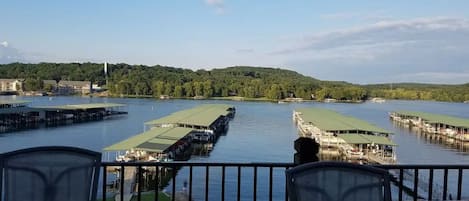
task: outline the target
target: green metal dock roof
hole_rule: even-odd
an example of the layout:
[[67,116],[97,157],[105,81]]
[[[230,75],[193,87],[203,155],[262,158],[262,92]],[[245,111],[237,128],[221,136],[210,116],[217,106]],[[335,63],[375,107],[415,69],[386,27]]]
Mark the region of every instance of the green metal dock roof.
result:
[[391,132],[378,127],[367,122],[353,117],[343,115],[331,110],[312,107],[314,108],[305,108],[295,109],[296,112],[299,112],[303,120],[312,124],[322,130],[327,131],[358,131],[356,130],[364,131],[368,131],[378,133],[391,134]]
[[437,123],[449,125],[456,127],[469,128],[469,119],[467,119],[455,117],[445,115],[428,113],[427,112],[411,111],[398,111],[394,113],[396,113],[402,115],[415,117],[419,117],[425,120],[429,123]]
[[90,109],[105,108],[120,107],[125,106],[124,104],[108,103],[92,103],[88,104],[78,104],[68,105],[48,106],[38,106],[33,108],[38,108],[48,110],[85,110]]
[[208,127],[216,120],[221,116],[225,116],[229,114],[229,109],[235,106],[224,104],[204,104],[193,108],[176,112],[162,118],[150,121],[145,123],[146,125],[165,124],[177,124],[175,123]]
[[156,152],[162,152],[178,141],[180,139],[192,132],[193,129],[189,128],[182,128],[178,127],[174,128],[164,128],[158,127],[150,130],[137,135],[112,145],[105,148],[104,147],[104,151],[117,151],[135,149]]
[[339,134],[338,137],[343,139],[346,143],[351,144],[377,144],[381,145],[398,146],[388,138],[384,136],[380,136],[361,134]]

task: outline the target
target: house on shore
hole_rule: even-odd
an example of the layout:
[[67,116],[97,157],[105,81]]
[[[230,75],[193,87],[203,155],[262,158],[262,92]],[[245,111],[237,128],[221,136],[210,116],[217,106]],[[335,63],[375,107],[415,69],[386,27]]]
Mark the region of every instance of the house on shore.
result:
[[53,92],[57,91],[58,88],[58,84],[56,80],[43,80],[43,88],[49,91]]
[[58,94],[62,95],[77,94],[89,94],[91,91],[92,93],[92,85],[90,81],[68,81],[62,80],[58,82]]
[[24,79],[19,79],[19,78],[17,79],[0,79],[0,91],[3,92],[18,92],[23,90],[23,87]]

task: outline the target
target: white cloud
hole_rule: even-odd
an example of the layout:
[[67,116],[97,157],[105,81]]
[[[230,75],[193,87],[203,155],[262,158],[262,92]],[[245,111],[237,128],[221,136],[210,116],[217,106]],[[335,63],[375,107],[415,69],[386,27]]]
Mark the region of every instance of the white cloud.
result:
[[274,56],[286,57],[286,64],[294,66],[301,72],[310,74],[321,79],[343,80],[362,83],[377,82],[385,82],[399,75],[409,74],[409,76],[402,76],[403,81],[413,81],[410,75],[418,75],[418,73],[427,72],[438,73],[438,75],[446,75],[445,79],[434,76],[421,76],[424,82],[434,82],[435,79],[451,81],[451,75],[461,83],[466,82],[461,79],[457,79],[456,75],[466,69],[469,59],[469,20],[462,18],[435,17],[393,21],[383,21],[361,26],[312,34],[297,39],[271,53]]
[[8,42],[6,41],[4,41],[0,43],[0,64],[10,63],[15,62],[25,62],[26,60],[23,53],[22,53],[15,48],[10,46]]
[[461,35],[469,32],[469,20],[453,18],[431,18],[427,19],[423,18],[421,19],[394,21],[382,21],[369,25],[313,34],[300,39],[294,47],[287,47],[273,53],[293,53],[298,51],[313,50],[321,50],[347,46],[350,45],[366,45],[380,43],[386,43],[395,41],[399,42],[406,41],[444,40],[449,38],[444,36],[450,34],[451,36],[466,37]]
[[4,46],[5,48],[8,47],[8,42],[6,41],[4,41],[0,43],[0,45]]
[[205,4],[214,8],[216,13],[219,14],[223,14],[225,11],[224,5],[224,1],[222,0],[205,0]]

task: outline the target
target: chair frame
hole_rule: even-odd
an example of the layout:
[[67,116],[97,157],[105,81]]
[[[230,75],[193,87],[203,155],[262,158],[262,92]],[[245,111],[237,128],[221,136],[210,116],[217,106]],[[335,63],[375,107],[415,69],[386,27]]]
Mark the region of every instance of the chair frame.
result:
[[76,147],[64,146],[41,146],[39,147],[35,147],[22,149],[0,154],[0,169],[1,167],[0,176],[0,200],[3,200],[4,195],[3,194],[3,185],[4,181],[2,176],[3,176],[5,168],[5,160],[8,160],[8,158],[13,157],[19,155],[38,152],[42,151],[55,152],[53,151],[62,152],[66,152],[75,153],[87,156],[97,159],[94,163],[92,167],[94,170],[94,172],[91,184],[91,195],[87,198],[91,201],[93,201],[97,199],[98,180],[100,175],[101,161],[102,154],[98,152]]
[[329,161],[322,162],[315,162],[303,164],[287,170],[285,171],[287,182],[287,191],[291,201],[297,201],[296,195],[294,194],[293,183],[292,178],[293,180],[293,175],[310,170],[316,168],[325,168],[329,167],[338,169],[351,170],[351,169],[374,174],[381,175],[383,180],[384,190],[384,201],[391,201],[390,175],[388,171],[383,169],[378,168],[367,165],[362,165],[350,163]]

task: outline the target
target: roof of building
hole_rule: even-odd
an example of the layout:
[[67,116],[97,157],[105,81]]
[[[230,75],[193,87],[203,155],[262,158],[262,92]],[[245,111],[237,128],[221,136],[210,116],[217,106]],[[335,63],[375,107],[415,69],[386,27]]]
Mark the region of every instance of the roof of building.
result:
[[363,134],[339,134],[338,137],[343,139],[346,143],[351,144],[377,144],[382,145],[397,146],[397,144],[396,144],[388,138],[384,136],[369,135]]
[[177,123],[208,127],[216,120],[221,116],[225,116],[229,114],[229,109],[235,107],[231,105],[221,104],[204,104],[193,108],[176,112],[162,118],[146,122],[144,123],[148,125],[163,124],[173,124]]
[[22,78],[17,78],[15,79],[0,79],[0,82],[7,81],[7,82],[18,81],[24,81],[24,79]]
[[157,127],[137,135],[112,145],[103,149],[106,151],[115,151],[135,149],[148,151],[155,152],[163,152],[170,147],[179,140],[185,136],[192,132],[193,129],[187,128],[175,127],[177,128],[165,128]]
[[303,120],[317,127],[322,130],[327,131],[367,131],[377,133],[381,133],[390,134],[391,132],[378,127],[367,122],[350,116],[343,115],[331,110],[319,108],[302,108],[300,109],[295,109],[296,112],[299,112]]
[[469,119],[460,118],[456,117],[438,114],[434,114],[425,112],[413,111],[398,111],[394,113],[407,116],[419,117],[425,120],[429,123],[437,123],[449,125],[457,127],[469,128]]
[[57,81],[55,80],[43,80],[43,83],[46,84],[57,85]]
[[34,108],[39,108],[47,110],[85,110],[90,109],[105,108],[120,107],[125,106],[124,104],[108,103],[93,103],[89,104],[80,104],[68,105],[48,106],[38,106]]
[[60,85],[64,85],[77,86],[84,86],[91,85],[91,82],[89,81],[73,81],[61,80],[57,83]]

